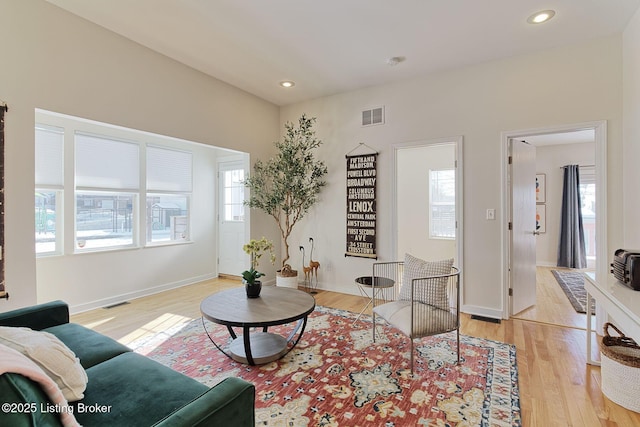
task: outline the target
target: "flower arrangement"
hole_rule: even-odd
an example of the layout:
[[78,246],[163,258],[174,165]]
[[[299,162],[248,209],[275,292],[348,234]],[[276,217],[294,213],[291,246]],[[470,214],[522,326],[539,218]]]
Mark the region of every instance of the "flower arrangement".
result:
[[254,285],[257,279],[265,275],[264,273],[257,271],[260,259],[264,254],[268,252],[270,256],[270,261],[273,265],[275,263],[276,255],[275,257],[273,242],[263,237],[260,240],[252,239],[246,244],[243,247],[244,252],[250,255],[251,259],[251,265],[249,270],[246,270],[241,274],[247,285]]

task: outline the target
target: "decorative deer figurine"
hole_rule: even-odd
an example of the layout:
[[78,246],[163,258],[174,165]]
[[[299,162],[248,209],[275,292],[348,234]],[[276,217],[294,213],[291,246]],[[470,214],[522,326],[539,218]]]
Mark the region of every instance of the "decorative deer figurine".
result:
[[312,273],[312,267],[308,267],[304,265],[305,263],[305,250],[304,246],[299,246],[299,250],[302,252],[303,256],[303,269],[305,281],[305,285],[306,284],[310,281],[311,271]]
[[320,263],[317,261],[313,261],[313,255],[314,243],[313,238],[310,237],[309,240],[311,243],[310,261],[309,266],[312,270],[313,275],[315,275],[316,281],[316,285],[318,280],[317,277],[317,271],[320,267]]

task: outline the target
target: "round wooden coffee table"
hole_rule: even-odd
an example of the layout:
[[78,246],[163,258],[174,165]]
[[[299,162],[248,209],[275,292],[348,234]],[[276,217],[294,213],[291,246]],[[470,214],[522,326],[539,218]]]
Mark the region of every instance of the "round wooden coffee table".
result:
[[[251,365],[264,364],[280,358],[289,352],[299,341],[305,330],[308,316],[315,308],[315,297],[296,289],[271,286],[263,286],[260,297],[256,298],[247,298],[245,288],[235,288],[219,292],[208,297],[202,301],[200,308],[203,318],[215,323],[226,326],[233,340],[226,351],[222,348],[209,336],[214,345],[223,353],[234,360]],[[298,321],[288,338],[267,331],[269,326],[282,325]],[[232,327],[243,327],[243,336],[237,336]],[[262,328],[262,332],[250,333],[250,328]]]

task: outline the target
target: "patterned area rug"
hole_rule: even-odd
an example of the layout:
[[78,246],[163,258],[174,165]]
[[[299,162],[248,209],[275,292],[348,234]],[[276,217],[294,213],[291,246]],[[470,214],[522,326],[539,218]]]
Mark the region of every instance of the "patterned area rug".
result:
[[[461,336],[461,364],[456,366],[455,337],[453,333],[416,341],[415,378],[410,375],[408,339],[387,326],[379,325],[378,330],[383,336],[372,344],[371,318],[363,316],[354,326],[355,313],[317,306],[311,315],[302,339],[295,348],[279,361],[253,367],[230,360],[214,347],[206,333],[200,319],[131,346],[136,350],[211,387],[228,376],[240,377],[256,385],[256,426],[385,426],[520,426],[521,419],[515,346],[490,340]],[[229,340],[226,328],[206,321],[205,325],[213,340],[220,344]],[[270,328],[270,332],[278,331],[286,335],[292,329],[290,325]]]
[[[581,313],[586,313],[586,291],[584,287],[584,273],[572,271],[552,270],[551,272],[571,303],[576,312]],[[591,304],[592,314],[595,315],[595,302],[592,298]]]

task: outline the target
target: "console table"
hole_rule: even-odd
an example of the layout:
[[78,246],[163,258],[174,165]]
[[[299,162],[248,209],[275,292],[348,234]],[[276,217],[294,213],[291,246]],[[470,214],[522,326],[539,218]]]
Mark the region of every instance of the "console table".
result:
[[607,275],[607,280],[603,283],[596,282],[595,274],[591,272],[586,272],[584,284],[587,295],[586,313],[587,323],[587,363],[594,365],[599,366],[600,362],[592,360],[592,354],[591,350],[592,346],[591,305],[591,297],[593,297],[598,305],[602,306],[607,313],[611,318],[613,323],[626,333],[625,334],[636,341],[640,341],[640,291],[635,291],[628,287],[617,281],[613,275]]

